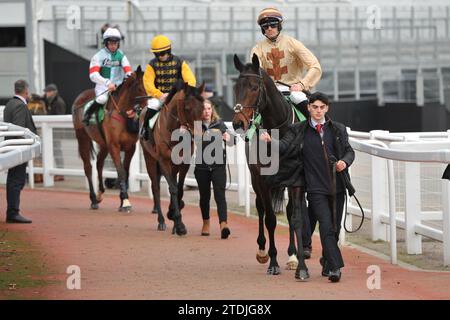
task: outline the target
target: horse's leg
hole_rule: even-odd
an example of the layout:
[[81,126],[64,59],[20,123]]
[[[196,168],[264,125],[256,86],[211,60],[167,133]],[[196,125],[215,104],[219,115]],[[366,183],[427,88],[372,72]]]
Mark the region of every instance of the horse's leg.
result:
[[266,216],[265,217],[265,224],[268,231],[269,239],[269,248],[268,252],[270,259],[269,268],[268,266],[267,273],[269,275],[276,275],[280,274],[280,269],[279,265],[277,261],[277,250],[275,244],[275,231],[277,222],[275,213],[274,212],[272,206],[270,194],[266,191],[264,198],[264,204]]
[[120,212],[131,212],[131,205],[128,199],[127,186],[128,185],[126,180],[127,178],[127,174],[121,162],[120,153],[120,146],[117,144],[109,144],[109,152],[113,161],[117,171],[120,190],[120,199],[121,201],[119,209]]
[[185,225],[183,224],[178,201],[178,188],[176,176],[177,171],[172,167],[171,160],[167,161],[161,160],[160,165],[161,170],[169,186],[170,198],[170,202],[168,215],[167,215],[169,219],[174,221],[174,230],[178,236],[185,235],[187,232]]
[[289,258],[287,264],[286,269],[290,270],[294,270],[296,269],[298,265],[298,261],[296,257],[297,253],[297,251],[295,245],[295,233],[292,221],[293,205],[292,197],[291,188],[288,189],[289,197],[289,201],[287,207],[287,216],[289,227],[289,239],[288,254]]
[[79,152],[80,156],[82,159],[84,167],[84,171],[86,176],[88,180],[89,187],[89,191],[91,203],[91,209],[98,209],[98,202],[96,197],[92,180],[92,168],[91,161],[92,147],[93,147],[91,139],[85,131],[83,127],[75,131],[78,142]]
[[256,256],[257,261],[262,264],[266,264],[269,259],[269,257],[265,250],[266,238],[265,239],[264,228],[264,205],[260,192],[255,190],[256,196],[256,206],[258,214],[258,235],[257,239],[258,249]]
[[153,197],[154,204],[154,208],[153,210],[157,209],[158,219],[158,224],[157,231],[164,231],[166,228],[165,220],[161,210],[160,203],[160,175],[158,171],[158,163],[150,154],[144,147],[142,148],[144,155],[145,162],[146,164],[147,172],[151,180],[151,185]]
[[182,165],[178,176],[178,200],[180,211],[184,208],[185,204],[183,200],[184,190],[184,184],[185,178],[189,169],[189,165]]
[[98,193],[96,197],[98,203],[100,203],[103,199],[103,195],[105,191],[104,185],[103,182],[103,170],[105,158],[107,157],[108,153],[108,149],[105,147],[100,147],[100,149],[97,155],[97,161],[96,163],[98,175],[99,188]]
[[297,240],[297,253],[298,265],[295,274],[295,278],[301,281],[308,279],[309,277],[308,269],[305,262],[304,250],[303,246],[302,231],[304,221],[303,216],[307,212],[303,212],[302,205],[305,200],[305,194],[301,187],[294,187],[291,192],[293,205],[293,211],[292,222],[295,232]]

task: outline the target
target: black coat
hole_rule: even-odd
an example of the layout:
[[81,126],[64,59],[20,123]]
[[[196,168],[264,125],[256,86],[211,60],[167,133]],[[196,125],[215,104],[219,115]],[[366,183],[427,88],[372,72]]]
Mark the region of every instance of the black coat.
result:
[[26,128],[27,128],[36,134],[37,132],[36,127],[33,120],[32,115],[26,104],[24,104],[22,100],[16,97],[15,97],[10,100],[7,103],[4,110],[4,122],[12,123],[12,124]]
[[46,111],[48,115],[62,115],[66,114],[66,104],[62,98],[59,94],[57,94],[53,97],[49,98],[48,100],[45,96],[44,101],[46,105]]
[[[309,125],[309,121],[293,123],[280,141],[273,140],[272,143],[278,145],[280,157],[278,174],[266,177],[266,181],[271,187],[283,186],[287,187],[294,186],[305,186],[304,166],[302,156],[305,132]],[[355,155],[353,148],[349,144],[346,128],[343,124],[329,120],[329,125],[334,133],[334,139],[333,143],[337,154],[338,160],[342,160],[347,163],[347,168],[337,175],[344,179],[344,183],[351,196],[355,192],[350,180],[348,171],[348,167],[353,163]]]
[[[196,166],[197,169],[212,169],[215,167],[226,164],[226,152],[225,147],[222,141],[222,134],[229,130],[225,124],[222,119],[218,119],[218,120],[211,122],[207,128],[204,123],[202,126],[202,136],[201,147],[200,145],[200,141],[197,141]],[[205,149],[213,143],[220,143],[223,153],[223,158],[216,162],[210,163],[205,160]],[[235,135],[230,134],[231,138],[228,144],[233,145],[235,141]],[[220,136],[220,142],[215,140]],[[213,156],[215,156],[215,152],[213,152]],[[213,146],[209,147],[213,149]],[[200,150],[202,153],[200,156]],[[199,160],[201,156],[201,162]]]

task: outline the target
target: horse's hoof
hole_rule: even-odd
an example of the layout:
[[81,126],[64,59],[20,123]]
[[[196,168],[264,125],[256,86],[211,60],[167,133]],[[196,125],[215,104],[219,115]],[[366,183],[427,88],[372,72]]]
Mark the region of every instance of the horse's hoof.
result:
[[178,227],[175,227],[176,234],[179,236],[182,236],[187,234],[187,231],[184,225],[184,224],[181,223]]
[[306,281],[310,276],[308,270],[302,269],[297,269],[295,273],[295,279],[296,279],[300,281]]
[[256,257],[257,261],[261,264],[264,264],[268,262],[269,258],[268,254],[263,251],[258,251],[256,255]]
[[96,197],[97,202],[100,203],[102,202],[103,198],[103,193],[98,193]]
[[298,265],[298,260],[295,254],[294,254],[290,256],[286,264],[286,269],[289,270],[296,270]]
[[267,270],[267,275],[279,275],[281,273],[280,268],[279,266],[270,266]]
[[154,214],[158,214],[158,210],[155,208],[154,208],[151,213]]
[[98,203],[92,203],[91,206],[92,211],[93,210],[97,210],[99,207]]
[[130,206],[126,207],[119,207],[119,212],[130,213],[132,212],[132,207]]
[[166,224],[164,223],[159,223],[157,229],[159,231],[165,231],[166,229]]

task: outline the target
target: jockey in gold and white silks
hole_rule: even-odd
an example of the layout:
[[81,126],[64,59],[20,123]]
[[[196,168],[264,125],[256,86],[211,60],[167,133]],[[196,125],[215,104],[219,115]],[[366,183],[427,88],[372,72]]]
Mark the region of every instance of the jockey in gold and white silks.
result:
[[[296,104],[301,103],[306,97],[302,91],[310,91],[319,81],[322,74],[320,63],[313,53],[304,46],[301,42],[290,36],[281,33],[283,18],[281,13],[276,8],[267,8],[262,10],[258,17],[257,21],[261,28],[262,33],[265,35],[266,39],[258,42],[251,52],[251,57],[255,54],[258,56],[261,66],[269,75],[273,80],[282,82],[291,86],[291,101]],[[289,87],[278,85],[280,91],[288,91]]]

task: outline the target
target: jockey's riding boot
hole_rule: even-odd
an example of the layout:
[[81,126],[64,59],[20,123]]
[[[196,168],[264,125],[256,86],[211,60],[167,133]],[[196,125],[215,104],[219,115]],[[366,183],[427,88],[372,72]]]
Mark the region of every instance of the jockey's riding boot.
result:
[[82,122],[87,126],[89,126],[89,122],[92,115],[93,114],[101,107],[102,107],[102,104],[101,104],[96,101],[94,101],[92,105],[85,111],[84,117]]
[[149,138],[149,120],[159,111],[149,108],[148,108],[145,114],[143,125],[140,133],[140,137],[144,140],[148,140]]

